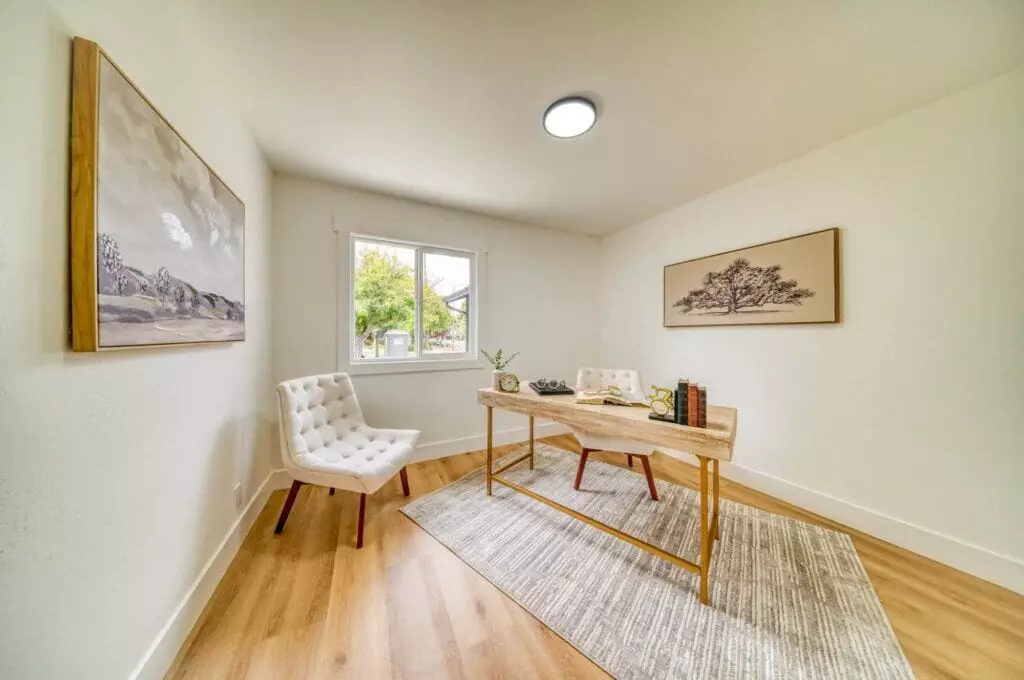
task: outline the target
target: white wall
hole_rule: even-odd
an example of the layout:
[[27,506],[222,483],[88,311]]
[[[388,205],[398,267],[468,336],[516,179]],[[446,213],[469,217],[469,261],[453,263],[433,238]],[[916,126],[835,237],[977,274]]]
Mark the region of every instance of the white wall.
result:
[[[1022,229],[1024,150],[1024,74],[1020,71],[876,128],[598,242],[590,239],[287,177],[273,179],[274,229],[269,229],[270,178],[262,156],[224,95],[175,3],[120,0],[4,0],[0,14],[0,335],[0,678],[123,678],[136,670],[239,515],[230,496],[236,479],[250,499],[276,462],[270,380],[349,368],[336,354],[336,276],[347,264],[347,246],[337,260],[332,214],[343,234],[356,230],[488,251],[484,343],[524,352],[513,368],[522,375],[573,375],[578,365],[598,361],[596,319],[601,305],[601,364],[640,367],[649,381],[666,382],[685,373],[710,385],[713,400],[741,408],[735,475],[869,530],[1023,590],[1020,480],[1024,478],[1020,386],[1024,381]],[[247,203],[247,341],[243,345],[82,355],[67,352],[67,154],[70,36],[97,39]],[[660,325],[662,264],[834,224],[844,224],[844,324],[838,327],[663,330]],[[357,377],[366,414],[375,422],[421,428],[432,455],[479,447],[484,421],[473,392],[489,379],[485,370]],[[142,671],[157,676],[176,646],[173,638]],[[173,635],[186,633],[201,596],[173,622]],[[271,328],[269,238],[274,250],[273,332]],[[521,428],[521,419],[499,413],[498,429]],[[602,289],[592,264],[604,259]],[[956,379],[967,398],[956,398],[949,386]],[[980,547],[956,552],[960,541]]]
[[[108,0],[60,0],[50,5],[32,0],[4,0],[0,9],[0,228],[0,678],[126,678],[133,672],[238,516],[232,497],[233,483],[240,479],[245,499],[252,497],[271,469],[268,206],[270,177],[262,155],[214,82],[175,3]],[[77,34],[98,41],[246,203],[247,342],[231,346],[143,350],[78,355],[68,351],[67,204],[70,36]],[[162,676],[164,657],[147,671]],[[177,622],[187,632],[190,620]]]
[[[647,381],[665,384],[685,375],[708,385],[710,400],[739,407],[739,427],[732,476],[832,517],[1024,592],[1024,397],[1024,73],[1024,68],[886,123],[604,238],[601,363],[611,366],[638,366]],[[662,325],[662,268],[665,264],[835,225],[842,225],[842,290],[844,321],[841,325],[664,329]]]
[[[276,379],[348,370],[348,283],[349,234],[355,232],[478,251],[486,273],[480,320],[482,346],[522,352],[509,369],[521,376],[555,376],[573,380],[579,365],[595,362],[598,353],[596,267],[600,255],[597,239],[517,224],[473,214],[287,176],[274,175],[273,188],[274,374]],[[475,390],[490,383],[489,369],[460,371],[354,376],[354,381],[364,413],[371,424],[422,429],[419,454],[424,459],[481,448],[485,412],[476,403]],[[501,441],[522,440],[526,419],[507,413],[496,413],[495,430],[505,431]],[[341,319],[340,353],[335,339],[339,314]],[[340,233],[333,233],[332,217]]]

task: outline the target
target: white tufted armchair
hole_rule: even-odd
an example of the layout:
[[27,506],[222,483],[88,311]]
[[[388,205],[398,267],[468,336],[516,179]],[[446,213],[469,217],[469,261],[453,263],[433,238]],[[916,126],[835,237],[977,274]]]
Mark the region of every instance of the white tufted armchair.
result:
[[[640,457],[642,463],[652,499],[659,500],[650,464],[649,457],[654,451],[654,447],[634,440],[600,435],[573,429],[573,433],[581,444],[582,450],[574,488],[579,490],[588,456],[591,451],[606,451],[626,453],[629,467],[633,467],[633,456]],[[605,387],[614,386],[619,388],[627,395],[634,396],[638,399],[643,399],[645,393],[643,389],[639,372],[634,370],[591,368],[581,368],[578,372],[576,390],[595,390]]]
[[293,481],[274,533],[281,533],[301,486],[305,484],[328,486],[332,496],[336,488],[358,492],[360,496],[357,537],[357,549],[362,547],[366,497],[396,475],[400,474],[404,495],[410,494],[405,466],[412,456],[419,431],[411,430],[377,429],[366,425],[350,378],[347,374],[335,373],[284,381],[277,386],[281,415],[280,440],[283,463]]

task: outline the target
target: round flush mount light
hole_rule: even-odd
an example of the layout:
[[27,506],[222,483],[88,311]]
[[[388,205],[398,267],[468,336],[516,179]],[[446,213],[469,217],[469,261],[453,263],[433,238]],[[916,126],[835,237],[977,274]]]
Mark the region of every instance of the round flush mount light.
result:
[[560,99],[552,104],[545,112],[543,120],[545,130],[551,135],[558,138],[569,138],[576,137],[585,133],[596,123],[597,113],[594,103],[585,97],[574,96]]

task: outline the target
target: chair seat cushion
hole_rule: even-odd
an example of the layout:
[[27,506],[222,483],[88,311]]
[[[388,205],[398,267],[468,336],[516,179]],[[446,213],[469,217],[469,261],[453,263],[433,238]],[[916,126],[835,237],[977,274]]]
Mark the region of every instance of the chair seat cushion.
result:
[[316,430],[317,436],[306,438],[294,459],[300,467],[316,472],[351,477],[353,484],[336,483],[336,487],[372,493],[400,471],[411,459],[419,432],[414,430],[377,429],[363,424],[351,429],[340,423],[330,423]]

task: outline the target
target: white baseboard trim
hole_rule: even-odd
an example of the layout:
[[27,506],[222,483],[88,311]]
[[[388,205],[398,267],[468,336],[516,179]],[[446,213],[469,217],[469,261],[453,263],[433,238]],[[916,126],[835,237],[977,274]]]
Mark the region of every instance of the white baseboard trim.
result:
[[[722,476],[756,490],[865,533],[1024,595],[1024,562],[956,538],[855,504],[734,463],[728,463],[721,466]],[[663,453],[693,465],[696,460],[687,454],[659,449]]]
[[282,469],[270,472],[231,527],[154,640],[130,676],[129,680],[158,680],[163,678],[192,629],[262,509],[265,505],[271,492],[278,487],[274,484],[287,484],[290,480]]
[[[486,437],[484,433],[470,436],[418,445],[413,462],[422,462],[451,456],[473,451],[478,451],[486,447]],[[529,427],[522,427],[493,432],[493,444],[496,446],[525,441],[529,438]],[[568,433],[569,429],[560,423],[548,422],[538,422],[535,426],[535,437],[538,438]]]
[[279,469],[272,470],[268,477],[267,485],[270,492],[281,489],[287,489],[291,486],[293,479],[284,468],[277,468]]

